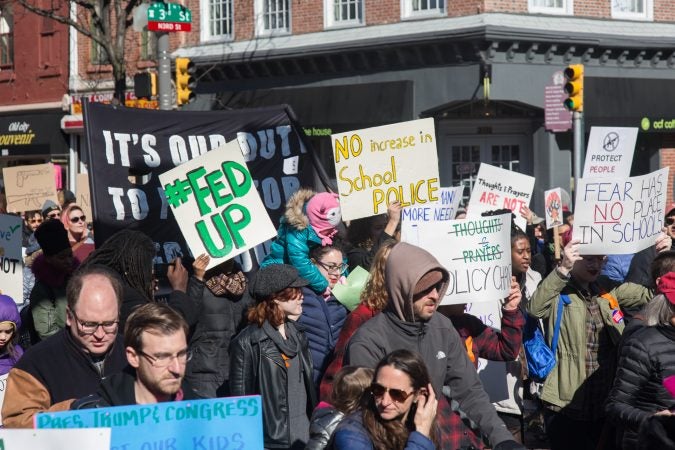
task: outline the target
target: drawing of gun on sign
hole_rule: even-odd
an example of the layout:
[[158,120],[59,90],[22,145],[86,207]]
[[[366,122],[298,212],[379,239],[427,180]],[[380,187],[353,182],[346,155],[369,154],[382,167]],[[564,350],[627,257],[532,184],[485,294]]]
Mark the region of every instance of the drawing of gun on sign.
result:
[[19,212],[40,209],[47,199],[58,202],[56,194],[56,186],[54,174],[54,168],[52,164],[39,164],[2,168],[5,183],[8,211],[13,212]]

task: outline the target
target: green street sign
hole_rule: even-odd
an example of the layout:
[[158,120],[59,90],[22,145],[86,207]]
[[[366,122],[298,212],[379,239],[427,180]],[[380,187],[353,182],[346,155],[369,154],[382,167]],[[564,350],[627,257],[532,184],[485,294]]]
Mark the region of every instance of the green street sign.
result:
[[157,3],[152,3],[149,7],[147,13],[148,22],[159,22],[182,23],[191,23],[192,20],[191,11],[183,5],[175,3],[163,3],[159,2]]

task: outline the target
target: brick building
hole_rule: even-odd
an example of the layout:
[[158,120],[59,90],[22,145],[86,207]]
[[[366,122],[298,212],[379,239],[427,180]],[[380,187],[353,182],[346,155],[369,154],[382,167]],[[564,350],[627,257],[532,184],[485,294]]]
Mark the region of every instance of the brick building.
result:
[[187,108],[205,110],[287,103],[292,106],[330,172],[332,164],[328,134],[422,117],[435,117],[442,185],[472,184],[480,161],[503,166],[536,176],[534,205],[540,204],[544,189],[554,186],[569,187],[572,170],[572,132],[551,133],[544,129],[544,87],[560,80],[559,74],[568,64],[585,64],[585,132],[595,125],[641,127],[632,172],[640,175],[665,165],[675,138],[670,129],[656,129],[649,124],[675,118],[672,110],[675,73],[675,12],[668,0],[204,0],[187,4],[193,11],[193,32],[184,37],[184,45],[173,55],[190,57],[198,66],[198,101]]

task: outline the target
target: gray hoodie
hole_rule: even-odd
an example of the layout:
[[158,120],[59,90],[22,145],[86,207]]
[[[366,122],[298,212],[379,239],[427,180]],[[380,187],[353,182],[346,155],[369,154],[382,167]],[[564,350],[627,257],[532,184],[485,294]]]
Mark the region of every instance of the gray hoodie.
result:
[[[345,357],[344,364],[374,368],[385,355],[397,349],[406,349],[420,353],[428,367],[434,389],[437,395],[441,394],[443,385],[448,385],[461,408],[480,428],[489,438],[493,446],[513,438],[497,414],[482,386],[474,367],[467,356],[464,345],[449,319],[435,312],[429,321],[421,321],[413,314],[413,291],[418,280],[430,270],[440,270],[448,280],[448,273],[431,254],[418,247],[400,242],[391,251],[385,267],[385,285],[390,298],[385,309],[360,327],[350,340]],[[447,281],[439,293],[439,298],[443,297],[447,288]]]

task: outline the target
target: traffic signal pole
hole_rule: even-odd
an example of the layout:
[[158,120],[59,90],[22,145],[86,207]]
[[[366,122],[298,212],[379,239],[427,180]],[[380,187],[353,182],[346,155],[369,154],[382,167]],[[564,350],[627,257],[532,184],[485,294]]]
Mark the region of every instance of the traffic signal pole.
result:
[[161,110],[172,110],[172,98],[171,81],[172,77],[171,68],[171,61],[169,53],[169,35],[165,32],[156,32],[157,39],[158,77],[158,86],[159,108]]
[[576,193],[582,173],[581,169],[583,165],[584,137],[584,127],[583,112],[579,111],[573,111],[573,153],[574,175],[574,198],[576,198]]

